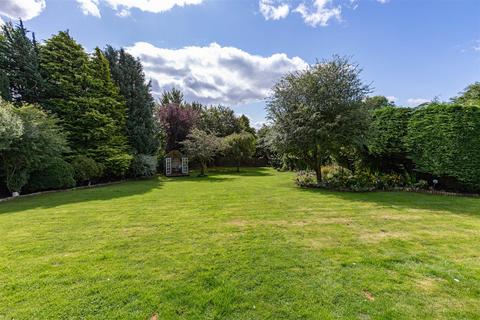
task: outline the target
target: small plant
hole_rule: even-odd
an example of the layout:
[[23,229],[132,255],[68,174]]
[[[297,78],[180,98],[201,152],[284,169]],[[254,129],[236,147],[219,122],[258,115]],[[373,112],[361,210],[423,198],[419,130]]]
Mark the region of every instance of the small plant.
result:
[[142,154],[138,154],[133,158],[130,169],[132,176],[137,177],[149,177],[155,175],[156,171],[157,163],[157,157],[149,155]]
[[74,177],[77,183],[81,184],[82,183],[87,183],[90,185],[92,180],[96,179],[101,177],[103,173],[103,166],[97,162],[93,159],[82,155],[80,155],[73,158],[71,162],[74,172]]
[[295,183],[299,186],[304,187],[308,187],[315,186],[316,184],[316,175],[314,172],[310,171],[298,171],[295,177]]

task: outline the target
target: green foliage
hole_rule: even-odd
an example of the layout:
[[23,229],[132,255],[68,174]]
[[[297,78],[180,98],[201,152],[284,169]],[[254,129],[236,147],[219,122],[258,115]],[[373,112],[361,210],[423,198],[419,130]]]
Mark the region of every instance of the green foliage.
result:
[[0,101],[0,151],[10,148],[11,144],[22,136],[23,132],[23,124],[21,118],[14,112],[14,108],[9,104],[1,100]]
[[383,96],[373,96],[371,97],[367,97],[363,102],[363,103],[367,110],[375,110],[380,109],[380,108],[389,106],[392,107],[395,105],[393,101],[390,101],[387,97]]
[[0,69],[0,98],[4,100],[10,101],[11,99],[10,87],[10,83],[8,77],[8,76],[5,70]]
[[362,102],[369,91],[368,86],[363,85],[360,76],[360,70],[357,65],[353,65],[345,58],[335,57],[331,60],[318,63],[305,70],[289,74],[282,78],[273,88],[273,94],[267,105],[268,116],[273,122],[273,128],[276,140],[275,145],[280,154],[295,157],[305,162],[316,172],[318,181],[321,182],[321,166],[328,162],[331,157],[338,156],[342,151],[363,145],[368,123],[367,111],[362,106]]
[[467,87],[463,92],[461,92],[459,96],[452,99],[453,102],[459,104],[475,105],[480,106],[480,82],[475,82]]
[[302,171],[304,170],[296,172],[295,179],[295,183],[299,186],[303,187],[307,187],[314,186],[316,183],[316,176],[315,172],[311,171]]
[[241,132],[242,131],[252,134],[254,137],[256,133],[256,132],[254,128],[250,126],[250,120],[246,115],[242,114],[238,119],[241,128]]
[[431,174],[438,177],[452,177],[465,184],[478,189],[480,185],[480,106],[445,104],[431,104],[423,108],[418,109],[413,115],[409,123],[407,139],[406,140],[410,155],[419,171]]
[[337,166],[327,166],[322,168],[323,179],[321,184],[315,184],[315,173],[311,171],[299,171],[296,176],[295,181],[297,185],[304,187],[317,187],[319,186],[331,189],[345,191],[356,191],[393,190],[401,188],[416,189],[425,188],[424,182],[418,183],[414,180],[408,179],[407,177],[397,173],[383,173],[366,169],[358,170],[354,172],[345,168]]
[[4,99],[11,99],[16,102],[23,102],[34,103],[38,102],[44,83],[39,70],[39,62],[36,42],[28,37],[28,31],[24,26],[22,21],[20,20],[18,25],[15,26],[10,22],[5,23],[1,28],[0,47],[0,85],[1,94]]
[[79,155],[72,158],[71,165],[74,171],[74,177],[77,183],[82,183],[86,182],[90,183],[93,180],[101,177],[103,173],[103,166],[95,161],[94,159],[87,157],[83,155]]
[[187,135],[187,139],[182,142],[183,148],[184,150],[190,158],[190,159],[199,161],[201,165],[201,171],[200,175],[205,175],[206,168],[209,161],[213,160],[215,155],[223,150],[224,146],[221,139],[214,135],[201,130],[195,128]]
[[126,176],[130,167],[133,156],[125,152],[118,148],[105,146],[97,149],[95,155],[98,160],[104,168],[104,172],[107,178],[122,178]]
[[236,161],[237,165],[237,172],[240,170],[241,161],[247,159],[253,155],[255,151],[255,137],[251,133],[243,132],[241,133],[235,133],[228,136],[224,138],[224,142],[226,147],[226,153]]
[[368,140],[368,148],[373,154],[382,155],[389,155],[402,153],[406,153],[405,143],[404,139],[407,134],[408,123],[412,115],[413,110],[409,108],[402,108],[387,106],[374,111],[370,125]]
[[411,168],[412,164],[410,159],[408,159],[407,149],[405,145],[405,138],[407,135],[408,123],[414,111],[413,109],[389,106],[373,110],[368,134],[367,145],[368,150],[373,159],[371,160],[377,168],[386,171],[404,171]]
[[27,105],[17,108],[4,102],[1,106],[3,114],[6,112],[10,114],[8,117],[20,119],[22,128],[21,135],[18,135],[11,140],[7,147],[6,143],[0,153],[7,186],[11,192],[20,192],[23,185],[27,182],[29,173],[37,170],[41,170],[49,163],[49,159],[55,158],[59,158],[68,150],[65,136],[58,125],[56,119],[49,116],[44,112],[36,107],[31,105]]
[[162,105],[173,104],[179,105],[183,105],[185,101],[184,100],[184,96],[181,90],[174,88],[172,88],[172,89],[168,91],[164,91],[160,100]]
[[47,82],[47,93],[42,104],[44,108],[52,112],[58,116],[68,135],[68,140],[75,154],[88,156],[105,167],[105,173],[110,177],[123,177],[128,169],[131,157],[128,153],[129,148],[127,138],[124,133],[126,122],[126,105],[110,75],[109,61],[97,47],[91,58],[87,56],[82,47],[73,40],[67,32],[61,32],[45,42],[41,49],[41,69]]
[[105,56],[109,63],[112,78],[118,87],[121,95],[125,100],[127,108],[127,114],[126,129],[129,142],[136,153],[142,154],[155,155],[160,146],[161,137],[159,133],[159,129],[153,117],[154,101],[150,91],[150,84],[146,84],[142,65],[139,60],[124,51],[123,49],[117,50],[108,45],[105,51]]
[[[13,169],[13,168],[8,166],[5,162],[4,167],[5,171],[6,169],[6,185],[9,190],[13,193],[15,192],[20,193],[23,187],[27,184],[29,177],[29,175],[27,169],[23,168],[17,168]],[[11,169],[11,171],[8,170]]]
[[74,170],[69,163],[60,158],[50,158],[42,169],[31,172],[29,178],[28,184],[26,185],[26,189],[31,192],[46,190],[67,188],[75,186]]
[[[238,133],[242,131],[242,125],[240,121],[236,116],[234,111],[230,108],[218,105],[220,106],[213,106],[207,107],[202,109],[200,116],[198,127],[202,130],[220,137],[224,137],[234,133]],[[245,126],[244,122],[243,126]]]
[[[43,101],[47,102],[51,99],[59,98],[60,99],[65,99],[84,95],[86,89],[91,86],[91,82],[88,65],[88,56],[81,45],[76,42],[67,32],[62,31],[48,39],[45,42],[40,48],[40,69],[43,77],[46,83],[46,89],[43,96]],[[54,112],[59,112],[61,108],[54,108],[57,106],[48,104],[48,108]]]
[[157,165],[158,161],[156,156],[147,155],[143,154],[138,154],[134,156],[132,161],[130,170],[132,176],[137,177],[149,177],[155,175],[157,171]]

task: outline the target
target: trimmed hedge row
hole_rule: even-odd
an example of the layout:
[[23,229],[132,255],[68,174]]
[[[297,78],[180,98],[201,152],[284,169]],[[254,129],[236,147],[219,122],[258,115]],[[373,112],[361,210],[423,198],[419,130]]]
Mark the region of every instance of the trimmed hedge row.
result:
[[377,110],[373,113],[368,148],[370,153],[386,162],[403,158],[412,161],[416,172],[429,175],[442,181],[454,180],[467,189],[480,190],[480,106],[435,103],[417,109],[399,108],[389,106]]
[[480,184],[480,107],[476,106],[439,104],[433,104],[415,111],[409,122],[406,143],[410,155],[416,166],[417,170],[441,177],[452,177],[470,187],[478,188]]

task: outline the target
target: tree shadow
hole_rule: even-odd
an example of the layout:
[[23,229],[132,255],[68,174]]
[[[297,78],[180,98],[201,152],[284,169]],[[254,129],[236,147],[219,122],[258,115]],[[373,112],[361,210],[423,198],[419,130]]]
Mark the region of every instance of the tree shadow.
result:
[[222,182],[234,180],[240,177],[253,177],[268,176],[272,176],[271,169],[263,167],[242,167],[239,173],[236,171],[236,167],[213,167],[208,169],[208,170],[204,176],[199,176],[199,170],[191,170],[189,176],[183,176],[173,177],[169,178],[168,182],[208,182],[206,183]]
[[236,167],[214,167],[210,169],[209,168],[209,173],[212,173],[212,175],[219,175],[223,174],[241,176],[247,177],[252,176],[272,176],[272,170],[271,168],[263,167],[240,167],[240,171],[238,173]]
[[191,174],[188,176],[186,176],[170,177],[168,181],[169,183],[190,182],[199,182],[208,183],[223,182],[233,180],[236,178],[232,177],[228,177],[213,173],[208,172],[206,175],[201,176],[195,173]]
[[163,186],[164,179],[158,176],[150,179],[143,179],[133,180],[99,186],[93,186],[89,188],[80,188],[76,189],[62,190],[40,194],[33,194],[28,196],[10,200],[0,203],[0,215],[8,213],[12,213],[22,211],[36,209],[44,209],[53,208],[64,205],[94,201],[103,201],[143,194],[148,192],[153,189],[157,189]]
[[447,212],[453,214],[465,214],[480,217],[480,198],[460,196],[453,196],[426,194],[411,192],[348,192],[334,191],[323,189],[318,189],[298,188],[304,192],[316,193],[333,196],[347,201],[366,203],[373,203],[382,207],[391,208],[420,209],[441,212]]

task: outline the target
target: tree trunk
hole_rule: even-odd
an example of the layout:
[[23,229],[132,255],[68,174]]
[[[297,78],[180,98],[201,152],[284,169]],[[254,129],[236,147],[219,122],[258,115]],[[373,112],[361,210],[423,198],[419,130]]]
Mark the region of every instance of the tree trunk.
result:
[[317,185],[319,185],[322,181],[321,165],[320,167],[319,165],[315,167],[315,171],[316,175]]
[[201,171],[200,176],[204,176],[205,174],[206,165],[205,162],[201,162]]
[[240,172],[240,160],[237,160],[237,172]]

